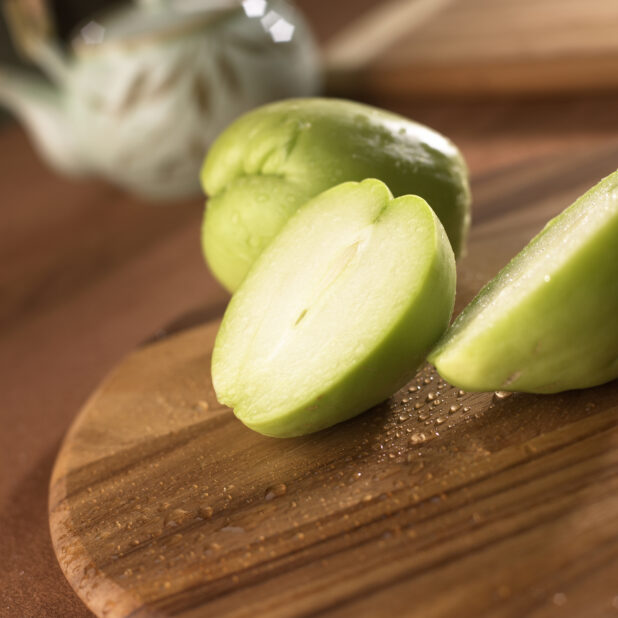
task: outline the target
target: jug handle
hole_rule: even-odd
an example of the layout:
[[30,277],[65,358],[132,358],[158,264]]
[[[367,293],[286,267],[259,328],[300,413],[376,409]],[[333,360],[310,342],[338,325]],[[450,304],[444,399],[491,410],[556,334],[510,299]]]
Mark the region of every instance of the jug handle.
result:
[[56,42],[56,29],[52,15],[46,0],[31,0],[27,3],[22,0],[4,0],[3,7],[8,27],[15,47],[18,53],[27,60],[32,61],[39,65],[53,81],[60,85],[67,83],[69,71],[67,60],[64,53]]

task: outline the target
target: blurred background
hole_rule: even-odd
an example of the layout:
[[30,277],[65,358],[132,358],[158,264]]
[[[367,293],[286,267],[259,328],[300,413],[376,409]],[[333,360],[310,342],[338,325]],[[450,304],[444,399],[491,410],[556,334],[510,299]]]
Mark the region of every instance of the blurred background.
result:
[[[234,117],[266,100],[319,93],[360,99],[400,111],[443,130],[454,130],[465,139],[517,105],[515,116],[527,118],[518,131],[577,131],[567,116],[574,101],[603,99],[618,89],[618,43],[614,32],[618,21],[618,4],[613,0],[407,0],[331,2],[323,0],[297,0],[295,12],[288,2],[256,0],[222,0],[136,0],[132,2],[37,0],[4,0],[0,34],[0,103],[4,103],[3,119],[21,115],[37,148],[54,168],[76,175],[102,177],[142,197],[167,199],[199,194],[195,173],[200,159],[218,131]],[[183,72],[203,73],[210,98],[210,116],[179,123],[179,108],[200,97],[200,87],[184,94],[177,85],[166,107],[154,111],[152,106],[139,104],[134,117],[119,119],[124,95],[147,102],[150,91],[165,81],[164,71],[151,71],[154,53],[158,64],[169,64],[171,71],[182,49],[198,59]],[[63,111],[71,112],[71,131],[60,130],[57,122],[46,122],[40,102],[33,111],[31,102],[51,97],[50,92],[26,92],[31,85],[10,80],[16,67],[45,73],[61,86]],[[171,118],[176,122],[174,133],[185,131],[165,153],[144,158],[144,131],[155,135],[154,126],[166,127]],[[167,39],[172,31],[173,45],[137,45],[123,56],[112,58],[113,44],[142,37]],[[115,132],[124,133],[123,148],[101,147],[103,134],[110,142]],[[208,25],[204,13],[235,13],[237,17]],[[598,104],[589,102],[586,121],[594,128]],[[124,165],[138,151],[141,167]],[[185,145],[192,136],[192,162],[188,164]],[[214,48],[221,50],[215,67],[210,60]],[[599,104],[603,118],[614,105]],[[111,109],[115,114],[112,121],[101,120]],[[147,88],[138,81],[150,72]],[[163,168],[171,174],[157,184]]]
[[[58,2],[50,0],[47,4],[51,13],[54,17],[57,30],[62,40],[68,40],[71,33],[83,20],[112,4],[103,0],[89,0],[85,1],[71,0]],[[17,49],[8,24],[7,24],[6,10],[0,14],[0,62],[10,66],[16,66],[36,70],[32,62],[28,61]],[[0,108],[0,121],[6,121],[11,117],[5,108]]]

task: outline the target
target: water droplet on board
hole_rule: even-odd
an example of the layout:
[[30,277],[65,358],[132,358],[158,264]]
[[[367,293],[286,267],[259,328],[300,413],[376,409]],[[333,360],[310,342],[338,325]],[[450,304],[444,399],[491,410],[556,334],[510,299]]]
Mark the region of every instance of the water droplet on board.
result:
[[413,444],[418,444],[427,441],[428,437],[423,433],[418,432],[413,434],[410,437],[410,442]]
[[461,397],[465,395],[465,391],[461,390],[458,390],[457,395],[457,397]]
[[495,400],[503,400],[509,398],[514,393],[507,391],[496,391],[493,396]]
[[457,412],[461,407],[461,405],[459,404],[454,404],[450,406],[449,410],[449,414],[452,414]]
[[426,397],[426,400],[429,401],[433,401],[436,397],[435,393],[431,392],[429,392]]
[[277,497],[280,497],[286,494],[287,490],[287,486],[283,483],[279,483],[270,487],[266,491],[265,496],[265,500],[270,501]]
[[184,521],[185,521],[192,516],[188,511],[178,508],[180,509],[174,509],[170,514],[165,517],[164,522],[165,527],[175,527],[179,525]]
[[422,408],[424,404],[421,402],[417,402],[416,404],[415,402],[414,408],[418,410],[418,409]]
[[232,533],[238,534],[240,533],[244,533],[245,529],[241,527],[237,526],[226,526],[222,528],[221,527],[221,532]]
[[552,602],[557,606],[563,606],[567,603],[567,598],[565,594],[561,592],[558,592],[553,595]]
[[435,425],[440,425],[444,423],[447,419],[444,417],[437,417],[435,423],[437,424]]
[[198,509],[198,516],[204,519],[208,519],[212,517],[214,513],[213,507],[209,506],[203,506]]

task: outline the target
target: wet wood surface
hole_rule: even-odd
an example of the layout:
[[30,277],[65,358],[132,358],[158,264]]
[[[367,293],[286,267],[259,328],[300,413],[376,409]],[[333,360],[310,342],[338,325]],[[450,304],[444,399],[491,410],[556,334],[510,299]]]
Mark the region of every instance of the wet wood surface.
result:
[[[395,397],[354,420],[308,437],[282,440],[266,438],[248,430],[216,401],[209,379],[210,352],[219,321],[213,321],[166,335],[137,349],[118,365],[82,409],[60,452],[51,482],[50,515],[52,538],[61,567],[77,593],[98,616],[330,616],[377,615],[444,616],[468,615],[507,616],[605,616],[618,611],[618,384],[549,396],[462,393],[446,384],[427,366]],[[458,267],[458,308],[553,216],[618,162],[618,142],[611,141],[593,151],[567,152],[519,163],[481,176],[475,183],[475,221],[468,255]]]

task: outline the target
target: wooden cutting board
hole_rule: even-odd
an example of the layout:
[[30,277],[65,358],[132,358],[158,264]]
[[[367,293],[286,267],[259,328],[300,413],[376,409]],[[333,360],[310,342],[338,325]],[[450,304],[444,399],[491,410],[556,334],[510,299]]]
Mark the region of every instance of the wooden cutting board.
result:
[[[216,401],[209,378],[210,354],[218,323],[216,319],[145,344],[120,363],[85,405],[64,442],[51,479],[49,510],[52,539],[60,565],[75,591],[98,616],[235,616],[540,616],[583,617],[614,615],[618,608],[618,383],[549,396],[462,393],[446,384],[426,366],[409,385],[380,406],[344,424],[301,439],[270,439],[249,431]],[[549,219],[614,167],[618,158],[618,143],[599,150],[530,161],[474,179],[475,219],[468,256],[459,264],[458,309]]]
[[618,1],[609,0],[388,0],[380,2],[359,15],[350,15],[347,23],[330,38],[325,48],[325,58],[331,81],[336,89],[395,95],[459,95],[475,97],[489,95],[533,95],[555,93],[614,90],[618,88]]

